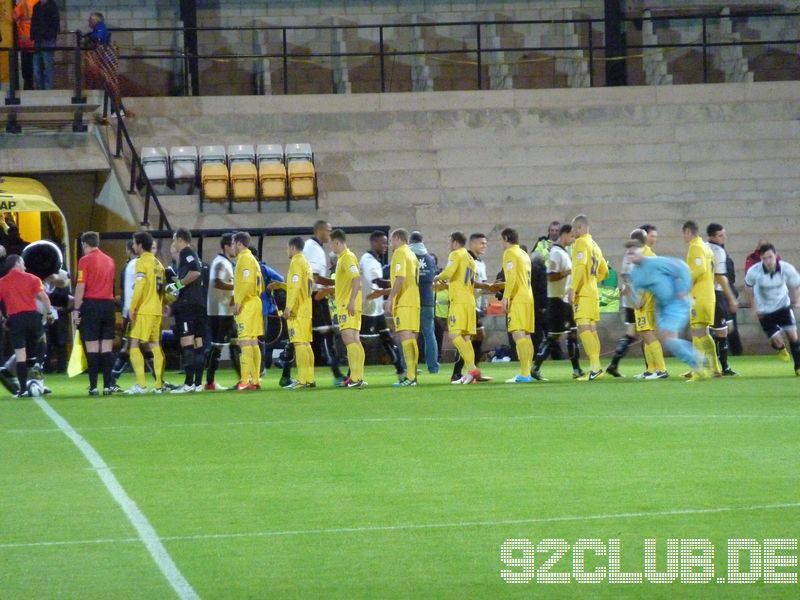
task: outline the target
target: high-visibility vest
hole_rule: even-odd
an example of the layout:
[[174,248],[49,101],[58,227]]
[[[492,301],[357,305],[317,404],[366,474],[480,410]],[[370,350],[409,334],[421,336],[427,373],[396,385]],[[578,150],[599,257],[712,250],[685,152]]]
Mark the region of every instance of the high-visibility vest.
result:
[[35,43],[30,39],[31,29],[31,23],[34,6],[38,4],[39,0],[19,0],[14,10],[14,19],[16,24],[17,40],[17,44],[19,48],[33,48]]

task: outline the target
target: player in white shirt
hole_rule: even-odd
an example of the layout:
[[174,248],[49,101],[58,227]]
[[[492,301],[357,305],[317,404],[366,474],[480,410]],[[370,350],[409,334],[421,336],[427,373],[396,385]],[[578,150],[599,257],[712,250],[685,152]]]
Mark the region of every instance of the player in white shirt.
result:
[[738,308],[738,303],[727,278],[727,255],[724,245],[727,240],[726,232],[723,226],[717,223],[710,223],[707,228],[708,244],[714,255],[715,308],[714,319],[711,329],[712,336],[715,342],[717,354],[720,364],[722,376],[734,376],[737,374],[728,366],[728,343],[729,313],[735,313]]
[[215,375],[223,347],[228,345],[232,362],[238,377],[240,372],[240,358],[241,350],[236,342],[237,330],[233,310],[233,299],[235,259],[236,254],[233,241],[233,233],[224,233],[220,239],[220,251],[210,263],[207,299],[207,312],[211,334],[211,342],[206,359],[206,383],[203,389],[211,391],[225,389],[215,383]]
[[784,336],[788,340],[796,376],[800,376],[800,342],[798,338],[795,316],[792,310],[792,303],[795,308],[800,308],[800,275],[794,266],[787,262],[779,259],[773,244],[765,244],[759,247],[761,262],[755,264],[746,272],[745,281],[752,300],[751,304],[764,332],[768,337],[772,346],[783,360],[789,361],[790,357],[784,342]]
[[[370,250],[360,257],[359,266],[362,278],[362,288],[363,306],[361,336],[368,336],[378,335],[384,350],[392,361],[398,375],[404,374],[405,369],[402,354],[397,347],[386,320],[384,312],[384,300],[383,289],[388,295],[389,281],[383,277],[383,258],[386,254],[388,246],[388,237],[384,232],[376,230],[370,236]],[[370,298],[371,293],[374,297]]]
[[534,359],[531,376],[540,381],[544,380],[540,372],[541,365],[551,353],[553,347],[558,344],[561,336],[566,332],[568,353],[573,369],[573,377],[578,378],[585,374],[580,368],[577,329],[573,314],[573,309],[568,299],[568,295],[572,265],[570,253],[566,248],[575,240],[572,224],[565,224],[560,227],[558,240],[552,244],[547,260],[548,336],[541,342]]
[[[339,359],[335,343],[335,331],[332,321],[327,296],[317,300],[315,293],[312,297],[312,320],[313,346],[315,356],[324,356],[326,363],[330,366],[337,384],[343,383],[344,377],[339,366]],[[334,286],[334,280],[329,277],[329,268],[328,257],[323,245],[329,242],[332,228],[329,222],[323,220],[319,220],[314,223],[312,237],[306,240],[302,253],[310,265],[314,277],[315,289]]]

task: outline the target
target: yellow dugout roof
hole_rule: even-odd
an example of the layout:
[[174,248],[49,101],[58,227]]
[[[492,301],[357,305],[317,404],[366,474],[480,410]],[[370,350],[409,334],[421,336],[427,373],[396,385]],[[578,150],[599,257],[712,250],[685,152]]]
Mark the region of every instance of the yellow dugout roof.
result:
[[17,177],[0,177],[0,212],[62,212],[54,202],[49,192],[45,186],[34,179]]

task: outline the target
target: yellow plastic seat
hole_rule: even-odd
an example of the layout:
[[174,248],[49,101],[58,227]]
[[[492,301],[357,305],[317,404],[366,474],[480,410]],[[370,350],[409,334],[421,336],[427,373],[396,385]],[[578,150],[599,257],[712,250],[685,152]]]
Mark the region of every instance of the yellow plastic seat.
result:
[[227,166],[223,163],[203,163],[201,170],[201,180],[203,199],[207,201],[216,202],[224,202],[228,200],[228,189],[229,175]]
[[314,165],[311,161],[301,160],[291,160],[288,166],[288,178],[291,197],[295,199],[300,199],[311,198],[315,196],[315,170]]
[[251,162],[247,161],[236,161],[231,166],[230,171],[230,175],[233,200],[238,202],[249,201],[255,201],[257,198],[257,183],[258,179],[255,165]]
[[282,162],[276,161],[262,161],[259,168],[259,179],[262,198],[265,200],[284,200],[286,196],[286,181],[287,177],[286,168]]

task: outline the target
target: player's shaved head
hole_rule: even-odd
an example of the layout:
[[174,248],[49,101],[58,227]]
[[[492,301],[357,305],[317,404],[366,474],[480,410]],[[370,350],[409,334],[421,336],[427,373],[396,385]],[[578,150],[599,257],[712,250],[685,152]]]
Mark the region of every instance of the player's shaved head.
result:
[[647,234],[643,229],[638,228],[630,232],[629,239],[634,240],[641,242],[643,244],[646,242]]
[[589,227],[589,220],[586,215],[580,214],[573,218],[572,223],[573,226],[579,226]]

